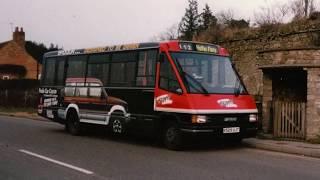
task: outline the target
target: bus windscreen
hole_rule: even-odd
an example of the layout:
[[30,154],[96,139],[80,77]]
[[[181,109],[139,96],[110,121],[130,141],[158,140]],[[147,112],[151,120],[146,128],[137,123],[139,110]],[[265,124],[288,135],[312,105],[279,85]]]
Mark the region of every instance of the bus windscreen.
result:
[[171,53],[172,56],[176,63],[186,87],[189,93],[204,94],[215,94],[213,93],[222,94],[232,94],[236,93],[243,94],[247,93],[244,87],[235,71],[229,58],[229,57],[218,56],[209,54],[189,53]]

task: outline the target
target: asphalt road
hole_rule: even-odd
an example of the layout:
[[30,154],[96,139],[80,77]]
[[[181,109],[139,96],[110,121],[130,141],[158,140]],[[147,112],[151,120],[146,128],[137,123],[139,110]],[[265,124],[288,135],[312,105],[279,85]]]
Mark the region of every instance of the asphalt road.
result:
[[258,179],[274,180],[279,179],[283,180],[320,179],[320,159],[290,155],[247,148],[243,146],[219,145],[192,146],[181,152],[171,151],[153,142],[135,138],[116,139],[100,130],[88,133],[84,136],[72,136],[64,132],[63,126],[50,122],[0,116],[0,180],[13,179],[51,179],[55,180],[60,179],[140,179],[181,179],[185,180],[192,179],[239,179],[243,180]]

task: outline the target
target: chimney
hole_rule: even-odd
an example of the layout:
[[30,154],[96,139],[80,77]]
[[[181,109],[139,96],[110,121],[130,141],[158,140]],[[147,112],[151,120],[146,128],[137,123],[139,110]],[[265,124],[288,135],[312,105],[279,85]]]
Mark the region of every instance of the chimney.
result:
[[25,46],[25,31],[24,33],[22,26],[19,31],[19,27],[16,27],[14,32],[13,33],[13,41],[17,43],[19,45],[24,48]]

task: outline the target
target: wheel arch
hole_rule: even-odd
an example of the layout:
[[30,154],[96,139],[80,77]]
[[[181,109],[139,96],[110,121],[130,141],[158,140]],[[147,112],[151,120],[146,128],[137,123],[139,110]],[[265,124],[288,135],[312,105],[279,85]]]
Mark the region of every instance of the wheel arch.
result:
[[113,105],[108,113],[109,118],[112,114],[112,113],[116,112],[120,112],[123,113],[124,116],[128,116],[129,115],[126,110],[124,106],[118,105],[114,105],[114,107]]
[[75,111],[76,112],[78,117],[80,118],[79,113],[79,109],[78,105],[74,104],[69,104],[67,108],[66,109],[64,117],[65,116],[64,118],[67,119],[68,113],[72,111]]
[[177,123],[177,125],[180,121],[180,117],[178,115],[171,113],[163,113],[159,114],[160,118],[160,122],[159,123],[161,131],[163,131],[169,123]]

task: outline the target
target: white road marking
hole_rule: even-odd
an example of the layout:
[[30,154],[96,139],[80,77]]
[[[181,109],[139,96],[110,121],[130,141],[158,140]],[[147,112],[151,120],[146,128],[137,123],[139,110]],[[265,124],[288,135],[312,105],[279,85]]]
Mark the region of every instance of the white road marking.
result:
[[22,149],[18,150],[21,152],[29,155],[32,156],[48,161],[65,167],[81,172],[89,175],[92,174],[93,174],[93,172],[85,169],[74,166],[63,162],[52,159],[35,153]]

